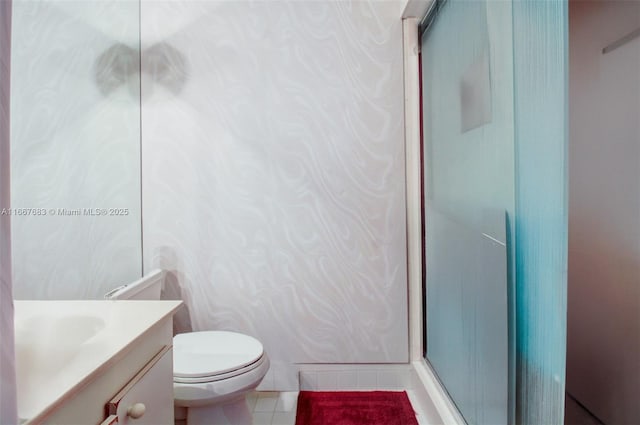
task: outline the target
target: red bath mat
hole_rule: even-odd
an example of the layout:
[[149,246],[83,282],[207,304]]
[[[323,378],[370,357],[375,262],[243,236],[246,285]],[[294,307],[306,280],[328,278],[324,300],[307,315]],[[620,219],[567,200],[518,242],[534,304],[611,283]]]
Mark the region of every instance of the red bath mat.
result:
[[297,404],[296,425],[418,425],[414,411],[411,405],[406,392],[376,391],[368,392],[322,392],[300,391]]

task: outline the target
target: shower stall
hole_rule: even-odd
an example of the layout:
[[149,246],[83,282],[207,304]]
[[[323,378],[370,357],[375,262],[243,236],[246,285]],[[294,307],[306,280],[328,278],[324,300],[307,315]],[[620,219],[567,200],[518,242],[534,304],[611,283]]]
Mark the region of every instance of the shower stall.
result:
[[424,200],[424,229],[426,359],[468,424],[555,424],[563,422],[565,359],[567,240],[567,44],[568,12],[566,1],[476,1],[436,0],[421,25]]

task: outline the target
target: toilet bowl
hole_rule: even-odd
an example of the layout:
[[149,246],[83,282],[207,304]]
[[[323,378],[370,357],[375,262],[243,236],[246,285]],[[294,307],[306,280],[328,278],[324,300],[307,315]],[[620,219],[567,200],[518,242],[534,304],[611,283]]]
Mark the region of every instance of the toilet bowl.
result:
[[[253,337],[235,332],[221,331],[199,331],[179,334],[175,335],[173,341],[173,369],[174,401],[177,411],[183,411],[186,407],[186,425],[252,425],[252,416],[246,402],[246,394],[257,387],[269,369],[269,360],[260,342]],[[114,289],[104,296],[108,299],[144,299],[149,300],[160,299],[161,286],[164,279],[164,271],[156,270],[136,282]]]
[[225,424],[239,425],[251,425],[251,414],[247,406],[245,397],[247,393],[256,388],[263,378],[269,368],[269,361],[260,342],[254,338],[238,333],[219,331],[202,331],[175,335],[174,340],[174,405],[180,407],[187,407],[187,425],[211,425]]

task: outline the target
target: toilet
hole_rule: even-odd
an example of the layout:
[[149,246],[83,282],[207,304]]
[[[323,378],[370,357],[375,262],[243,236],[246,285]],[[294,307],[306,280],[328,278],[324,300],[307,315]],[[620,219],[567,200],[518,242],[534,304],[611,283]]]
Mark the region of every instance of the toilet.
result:
[[[175,335],[173,341],[173,371],[174,403],[176,414],[176,423],[185,423],[189,425],[251,425],[252,416],[246,402],[246,394],[258,386],[269,369],[269,360],[260,342],[255,338],[239,333],[224,331],[200,331]],[[120,300],[159,300],[165,273],[161,270],[155,270],[138,281],[116,288],[105,295],[105,299]]]

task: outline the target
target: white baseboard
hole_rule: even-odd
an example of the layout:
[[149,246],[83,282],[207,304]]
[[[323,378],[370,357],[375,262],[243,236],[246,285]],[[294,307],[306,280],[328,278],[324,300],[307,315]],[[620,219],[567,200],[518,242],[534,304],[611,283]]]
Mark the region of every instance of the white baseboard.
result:
[[411,365],[407,364],[355,364],[317,365],[299,365],[300,390],[321,391],[392,390],[401,390],[408,389],[411,385]]
[[272,363],[269,371],[257,389],[259,391],[289,391],[308,390],[312,391],[385,390],[396,390],[409,389],[414,381],[411,376],[414,368],[409,364],[294,364]]

